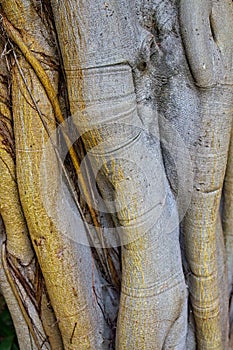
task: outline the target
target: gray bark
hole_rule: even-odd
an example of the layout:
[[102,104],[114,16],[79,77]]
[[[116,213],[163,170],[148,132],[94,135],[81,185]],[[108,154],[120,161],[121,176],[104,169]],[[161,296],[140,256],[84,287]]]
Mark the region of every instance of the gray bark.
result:
[[[60,176],[56,153],[52,147],[43,153],[45,161],[41,166],[45,173],[39,174],[33,158],[28,157],[27,143],[36,139],[41,147],[47,147],[48,136],[38,116],[30,105],[19,111],[16,102],[24,99],[21,90],[12,92],[17,164],[17,178],[22,206],[30,233],[59,325],[65,349],[132,349],[221,350],[230,349],[228,292],[232,290],[231,247],[232,215],[226,207],[232,205],[231,186],[232,168],[228,153],[232,129],[233,79],[233,6],[232,1],[167,0],[133,1],[51,0],[47,9],[55,29],[57,50],[49,46],[49,56],[59,52],[59,64],[63,73],[65,93],[60,100],[67,99],[66,107],[71,115],[68,122],[81,138],[85,148],[81,165],[81,171],[89,164],[94,178],[90,193],[91,203],[104,224],[103,239],[96,244],[98,237],[89,223],[79,226],[79,235],[77,229],[80,216],[69,191]],[[65,246],[61,253],[64,257],[56,269],[58,297],[50,275],[58,256],[58,252],[41,242],[42,231],[50,233],[53,245]],[[115,270],[121,278],[120,297],[108,261],[108,256],[116,259],[112,248],[121,245],[121,261],[115,262]],[[40,84],[32,92],[47,105],[50,118],[55,114],[51,100],[40,77]],[[28,86],[36,77],[36,70],[24,54],[19,61],[25,72]],[[17,16],[8,9],[6,1],[1,1],[4,16],[22,33]],[[30,35],[43,43],[51,40],[51,33],[45,25],[45,35],[30,32],[30,24],[27,29]],[[46,69],[58,94],[58,72],[45,64]],[[42,193],[48,202],[46,206],[38,195],[41,190],[38,185],[41,174],[48,179]],[[222,228],[220,204],[227,164],[228,168],[223,199],[223,224]],[[98,249],[91,251],[90,247],[82,247],[80,243],[88,245],[87,234],[93,234],[91,244]],[[23,88],[23,81],[18,71],[13,68],[14,88],[17,78]],[[68,265],[69,271],[59,286],[59,275]],[[70,303],[73,284],[77,295],[74,303]],[[64,307],[60,307],[57,301],[62,294],[65,301]],[[81,197],[82,189],[76,178],[76,190]],[[23,178],[31,178],[31,187],[24,183]],[[50,126],[51,133],[55,128],[54,121]],[[105,249],[100,253],[101,241]],[[62,146],[64,155],[68,146]],[[38,137],[37,128],[42,130]],[[32,150],[37,151],[38,143]],[[48,13],[43,20],[48,21]],[[35,117],[39,126],[35,126]]]

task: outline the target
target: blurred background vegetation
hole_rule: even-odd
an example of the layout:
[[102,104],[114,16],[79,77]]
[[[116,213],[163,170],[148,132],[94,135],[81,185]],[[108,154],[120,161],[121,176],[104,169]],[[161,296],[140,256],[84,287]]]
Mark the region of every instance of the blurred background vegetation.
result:
[[11,317],[4,299],[2,295],[0,293],[0,350],[19,350],[17,339],[13,323]]

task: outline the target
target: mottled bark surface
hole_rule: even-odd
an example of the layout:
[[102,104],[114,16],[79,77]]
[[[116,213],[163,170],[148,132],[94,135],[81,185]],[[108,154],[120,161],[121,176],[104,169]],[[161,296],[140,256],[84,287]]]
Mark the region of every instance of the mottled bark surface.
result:
[[232,349],[232,291],[233,235],[232,190],[233,40],[233,1],[166,0],[70,1],[1,0],[0,67],[0,189],[1,239],[0,288],[7,302],[15,324],[21,350],[33,349],[98,350],[104,349],[167,350],[221,350]]

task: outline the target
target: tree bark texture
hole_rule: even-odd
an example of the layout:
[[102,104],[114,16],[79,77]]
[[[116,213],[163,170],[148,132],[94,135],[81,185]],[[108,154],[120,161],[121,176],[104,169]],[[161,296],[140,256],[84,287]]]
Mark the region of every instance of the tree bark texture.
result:
[[233,4],[231,0],[180,0],[122,0],[118,1],[86,0],[42,0],[1,0],[0,71],[0,185],[1,243],[0,286],[13,318],[21,349],[99,350],[103,349],[178,350],[219,350],[232,349],[232,293],[233,233],[232,190],[233,22]]

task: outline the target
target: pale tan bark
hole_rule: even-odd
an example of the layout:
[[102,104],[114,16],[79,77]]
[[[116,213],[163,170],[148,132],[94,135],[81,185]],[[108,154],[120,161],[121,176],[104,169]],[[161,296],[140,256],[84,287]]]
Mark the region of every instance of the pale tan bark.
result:
[[[229,292],[230,294],[232,290],[233,280],[233,253],[232,255],[233,249],[233,218],[232,214],[233,210],[233,179],[232,175],[233,169],[233,136],[232,138],[233,133],[231,133],[231,140],[229,148],[227,167],[226,173],[224,181],[223,198],[223,219],[222,217],[224,235],[226,248],[227,266],[228,276]],[[233,116],[233,110],[232,113]]]
[[[48,130],[52,133],[56,126],[55,117],[51,103],[46,95],[46,86],[42,86],[39,79],[48,76],[55,92],[59,84],[56,63],[53,59],[55,52],[54,48],[50,43],[51,38],[30,1],[18,1],[10,4],[3,1],[2,5],[11,24],[6,24],[7,30],[12,39],[17,41],[17,34],[11,25],[15,26],[21,36],[25,57],[20,57],[15,63],[12,73],[12,93],[14,128],[16,144],[17,176],[20,198],[35,251],[42,270],[49,296],[57,318],[65,349],[81,349],[98,348],[98,335],[95,331],[97,325],[91,291],[92,281],[92,263],[90,250],[81,247],[77,250],[69,237],[69,226],[67,221],[67,228],[64,222],[63,231],[57,228],[58,223],[53,221],[46,210],[42,192],[40,168],[44,149],[50,144]],[[59,217],[59,208],[65,216],[66,207],[58,208],[56,203],[57,195],[56,189],[60,177],[57,160],[52,146],[51,151],[43,166],[48,181],[46,184],[47,198],[53,202],[55,217]],[[37,57],[33,62],[39,62],[41,56],[46,57],[40,71],[45,72],[39,78],[27,62],[28,54]],[[85,277],[79,263],[79,258],[86,270]],[[30,30],[25,33],[24,28],[30,22]],[[41,120],[43,115],[47,129]],[[57,344],[57,348],[62,348],[62,344]]]
[[[44,288],[41,294],[41,315],[30,309],[32,317],[43,333],[43,340],[47,334],[52,349],[64,349],[55,326],[59,325],[65,349],[108,349],[115,338],[109,327],[114,326],[118,306],[110,289],[119,279],[111,250],[104,249],[98,256],[100,279],[90,249],[74,243],[82,241],[88,244],[85,229],[73,200],[62,179],[56,137],[51,137],[55,130],[57,121],[64,123],[58,97],[59,69],[64,69],[66,81],[63,85],[67,93],[73,122],[81,135],[102,196],[96,199],[86,191],[86,181],[80,169],[80,163],[72,146],[69,152],[76,174],[79,178],[80,191],[87,203],[94,229],[90,226],[89,233],[104,245],[121,237],[122,277],[116,341],[116,349],[213,349],[224,350],[228,348],[228,299],[226,287],[225,253],[219,211],[232,123],[232,54],[233,34],[228,25],[233,19],[232,1],[216,1],[182,0],[177,8],[178,2],[154,0],[147,2],[118,0],[110,3],[99,1],[52,0],[44,3],[31,0],[2,0],[2,24],[12,43],[12,107],[16,147],[17,179],[13,159],[5,143],[6,134],[0,138],[0,170],[4,180],[0,184],[1,212],[6,228],[7,242],[3,246],[2,284],[9,304],[13,303],[25,329],[25,322],[9,287],[12,274],[8,265],[16,261],[12,255],[28,263],[33,257],[30,244],[31,240],[44,277],[49,297]],[[167,180],[163,162],[167,161],[165,151],[162,158],[160,148],[160,133],[164,133],[164,127],[154,114],[155,110],[162,111],[174,124],[185,141],[192,158],[194,174],[192,199],[183,223],[186,256],[189,273],[187,280],[192,307],[188,334],[187,331],[187,291],[182,270],[177,208],[184,203],[175,200]],[[226,239],[229,282],[231,288],[231,168],[230,153],[223,197],[223,225]],[[103,236],[97,212],[100,208],[109,210],[117,229],[105,228]],[[0,111],[4,116],[3,130],[12,138],[10,109],[0,101]],[[171,186],[175,193],[179,175],[169,165],[166,169]],[[151,32],[142,28],[138,21],[142,6],[144,10],[141,20]],[[20,347],[27,346],[32,331],[23,333],[26,338]],[[57,322],[48,310],[50,299],[56,314]],[[61,61],[57,61],[56,39],[61,50]],[[52,9],[58,38],[53,34]],[[67,146],[70,142],[67,129],[63,135]],[[190,164],[185,151],[183,155],[186,169]],[[152,131],[147,125],[153,125],[153,137],[147,133]],[[33,275],[38,270],[33,259]],[[44,285],[39,277],[39,291]],[[176,153],[180,148],[172,143]],[[26,305],[30,305],[23,290]],[[171,219],[173,230],[168,230]],[[22,286],[16,281],[17,288],[21,290]],[[34,344],[33,349],[41,346]]]
[[[10,295],[13,295],[13,303],[19,303],[14,314],[14,308],[10,307],[13,319],[16,326],[18,336],[23,339],[20,341],[22,349],[26,348],[42,346],[43,349],[47,349],[50,343],[54,349],[59,347],[60,338],[53,312],[47,306],[43,305],[40,312],[40,296],[38,301],[36,297],[41,295],[43,300],[47,299],[43,283],[43,279],[41,275],[35,276],[37,271],[40,272],[37,268],[34,255],[31,244],[25,219],[20,201],[16,176],[14,139],[12,127],[12,119],[9,106],[10,104],[8,97],[9,90],[9,74],[6,69],[6,60],[10,58],[4,55],[0,62],[2,79],[1,83],[0,120],[0,168],[1,172],[0,193],[0,212],[2,216],[6,232],[5,242],[2,245],[3,252],[1,256],[2,260],[2,277],[3,275],[2,287],[4,296],[6,295],[7,302],[11,307]],[[17,317],[22,320],[23,324],[26,324],[26,332],[24,325],[21,329],[21,322],[17,323]],[[49,320],[43,319],[45,311]],[[51,337],[48,343],[46,337]],[[40,316],[43,320],[41,322]]]
[[[223,23],[231,23],[233,18],[233,7],[231,1],[224,1],[220,4],[214,1],[207,1],[204,6],[200,1],[182,1],[180,9],[181,29],[184,40],[184,45],[195,83],[198,87],[199,109],[200,117],[195,147],[190,148],[194,165],[195,176],[192,200],[184,221],[184,227],[187,259],[191,269],[190,286],[190,295],[195,317],[198,348],[203,349],[226,349],[228,340],[226,332],[222,333],[222,324],[226,325],[226,315],[222,320],[221,307],[221,288],[218,284],[218,263],[216,233],[216,228],[227,158],[232,120],[232,104],[233,100],[232,81],[232,29],[225,30],[225,26],[220,25],[220,18]],[[190,11],[192,6],[193,13]]]
[[[114,187],[115,202],[107,204],[112,211],[115,206],[121,227],[118,228],[122,236],[122,267],[123,271],[120,308],[118,319],[116,349],[136,348],[147,349],[152,347],[161,348],[169,348],[173,342],[176,349],[185,349],[186,325],[186,288],[182,273],[177,230],[169,235],[162,227],[167,213],[158,225],[156,222],[164,206],[166,211],[171,204],[172,198],[165,205],[164,200],[168,192],[161,162],[158,143],[149,148],[137,111],[131,70],[127,62],[128,57],[133,60],[139,52],[133,56],[134,49],[139,47],[137,34],[134,30],[133,13],[129,13],[127,30],[124,31],[124,2],[115,2],[111,4],[113,16],[108,18],[100,2],[86,2],[82,5],[72,1],[53,2],[54,16],[66,74],[70,105],[73,120],[83,138],[93,169],[100,169],[102,173]],[[102,32],[105,37],[100,39],[101,46],[93,57],[91,50],[92,46],[86,46],[90,41],[94,43],[99,34],[99,22],[110,26],[113,34]],[[141,175],[136,166],[143,168],[150,188],[148,193]],[[170,307],[164,311],[163,304],[166,299]],[[72,32],[70,26],[70,20],[76,24]],[[146,33],[141,29],[143,36],[151,37],[150,33]],[[87,22],[95,15],[96,22]],[[161,271],[156,270],[157,265],[161,265]],[[125,46],[126,42],[130,44],[127,51]],[[105,52],[107,52],[108,61],[106,62]],[[157,173],[162,175],[156,179]],[[126,160],[131,159],[131,164]],[[128,56],[131,49],[131,57]]]

